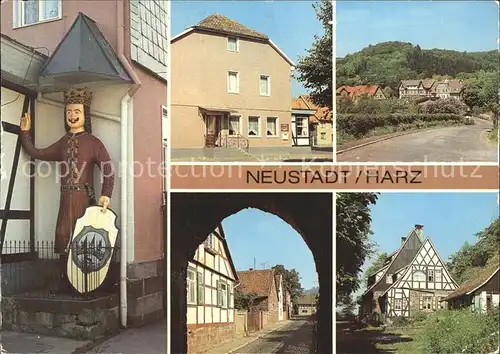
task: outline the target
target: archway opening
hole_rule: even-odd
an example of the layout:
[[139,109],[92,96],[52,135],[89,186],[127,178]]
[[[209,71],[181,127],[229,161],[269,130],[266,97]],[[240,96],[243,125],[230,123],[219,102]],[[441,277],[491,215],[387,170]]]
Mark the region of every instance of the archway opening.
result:
[[[239,307],[261,288],[248,284],[253,282],[262,283],[264,279],[269,279],[278,294],[280,287],[275,284],[280,282],[280,260],[293,257],[295,242],[289,250],[285,244],[280,247],[288,252],[280,258],[277,254],[269,251],[260,264],[252,253],[263,253],[262,248],[269,247],[270,237],[252,235],[252,228],[266,220],[275,223],[282,233],[302,236],[302,240],[295,236],[304,250],[310,249],[309,260],[315,264],[310,273],[316,273],[318,279],[319,295],[309,297],[314,299],[308,316],[304,311],[305,323],[311,326],[311,344],[315,352],[331,352],[332,324],[332,195],[324,193],[255,193],[197,194],[174,193],[171,197],[172,223],[171,228],[171,286],[170,309],[171,322],[170,335],[172,352],[194,352],[188,347],[194,347],[191,338],[200,333],[197,337],[232,336],[222,331],[211,330],[208,335],[192,323],[198,323],[201,314],[212,321],[228,320],[231,316],[228,307],[234,306],[236,294]],[[214,264],[216,251],[223,255],[231,254],[226,239],[228,233],[220,226],[225,224],[231,231],[230,240],[239,239],[239,247],[248,248],[248,252],[238,250],[238,268],[254,268],[240,273],[234,268],[235,276],[235,285],[241,276],[242,291],[231,282],[225,283],[223,275],[231,274],[231,262],[228,257],[218,257],[219,266],[224,265],[215,282],[197,279],[208,276],[213,277],[211,273],[192,266],[207,263]],[[279,322],[284,320],[286,309],[286,293],[282,292],[280,306],[282,310],[261,298],[252,298],[252,303],[264,304],[260,307],[248,309],[247,315],[257,316],[259,325]],[[197,295],[217,307],[215,318],[207,313]],[[288,310],[292,316],[300,315],[297,302],[295,309]],[[281,237],[281,243],[291,242],[294,237]],[[309,274],[306,279],[312,285],[315,277]],[[232,317],[237,320],[238,311],[234,310]],[[248,224],[239,226],[243,217]],[[207,282],[210,295],[202,293],[207,289]],[[277,294],[267,295],[273,299]],[[248,246],[248,241],[256,243]],[[272,257],[270,262],[264,259]]]

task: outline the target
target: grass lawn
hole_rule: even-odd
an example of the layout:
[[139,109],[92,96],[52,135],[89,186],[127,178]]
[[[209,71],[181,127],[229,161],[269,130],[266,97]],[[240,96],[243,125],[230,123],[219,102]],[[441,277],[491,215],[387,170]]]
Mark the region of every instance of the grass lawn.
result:
[[497,144],[498,142],[498,132],[497,130],[493,130],[489,132],[488,133],[488,140],[493,144]]
[[419,337],[422,331],[422,328],[391,328],[389,327],[384,331],[398,336],[401,340],[387,341],[380,341],[376,344],[376,348],[382,352],[395,352],[399,354],[406,354],[423,353],[424,351],[423,343]]

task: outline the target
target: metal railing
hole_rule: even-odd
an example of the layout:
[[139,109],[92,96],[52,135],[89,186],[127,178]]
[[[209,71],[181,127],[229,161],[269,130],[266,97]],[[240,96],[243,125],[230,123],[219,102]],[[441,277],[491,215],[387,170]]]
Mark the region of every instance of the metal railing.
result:
[[238,133],[232,134],[225,133],[221,133],[219,136],[218,141],[220,147],[232,148],[241,149],[245,151],[246,152],[248,152],[249,146],[249,139]]
[[70,247],[70,264],[68,268],[68,259],[54,252],[54,241],[37,241],[33,244],[28,241],[6,240],[0,257],[1,269],[0,267],[2,292],[4,296],[17,295],[45,298],[60,295],[76,299],[92,297],[104,294],[114,294],[118,292],[119,274],[119,268],[118,247],[110,247],[94,241],[78,243],[73,243]]

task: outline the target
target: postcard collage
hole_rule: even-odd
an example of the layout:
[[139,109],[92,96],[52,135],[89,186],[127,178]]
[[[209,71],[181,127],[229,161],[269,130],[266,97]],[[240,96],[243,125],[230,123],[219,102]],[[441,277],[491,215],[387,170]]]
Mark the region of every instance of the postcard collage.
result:
[[450,1],[258,0],[246,1],[136,0],[1,0],[0,353],[223,353],[341,354],[346,353],[498,354],[500,349],[500,217],[499,213],[500,1]]

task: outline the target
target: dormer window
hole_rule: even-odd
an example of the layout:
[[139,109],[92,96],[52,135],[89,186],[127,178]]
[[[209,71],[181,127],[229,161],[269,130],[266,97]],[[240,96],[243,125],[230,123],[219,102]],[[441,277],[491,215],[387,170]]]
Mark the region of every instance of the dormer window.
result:
[[230,51],[236,52],[239,51],[239,42],[238,38],[234,37],[228,37],[227,46],[227,50]]

